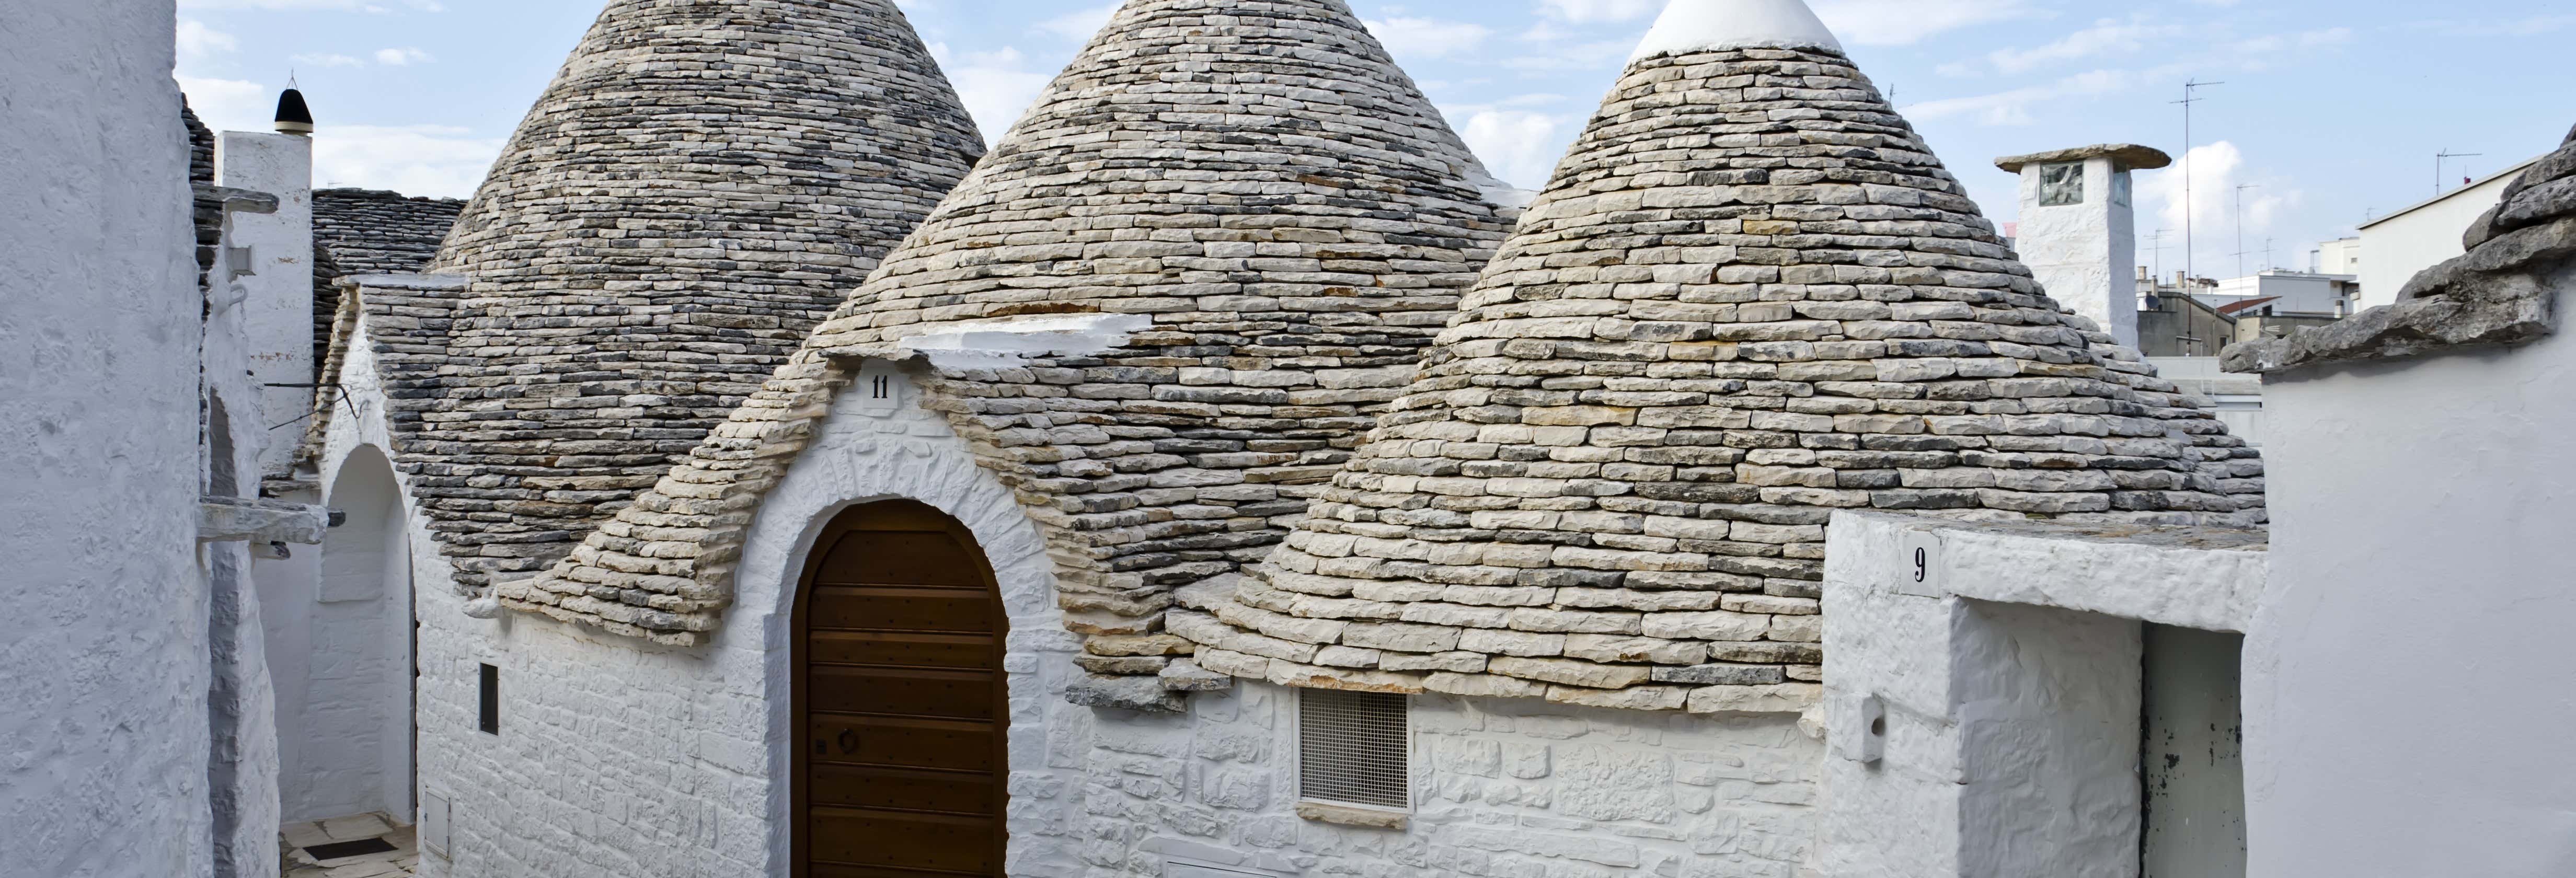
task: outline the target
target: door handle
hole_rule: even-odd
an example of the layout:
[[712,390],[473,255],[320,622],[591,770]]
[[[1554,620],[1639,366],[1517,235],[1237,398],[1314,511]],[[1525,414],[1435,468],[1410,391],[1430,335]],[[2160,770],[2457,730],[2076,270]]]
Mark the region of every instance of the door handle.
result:
[[843,755],[855,753],[861,743],[860,736],[853,730],[845,729],[836,737]]

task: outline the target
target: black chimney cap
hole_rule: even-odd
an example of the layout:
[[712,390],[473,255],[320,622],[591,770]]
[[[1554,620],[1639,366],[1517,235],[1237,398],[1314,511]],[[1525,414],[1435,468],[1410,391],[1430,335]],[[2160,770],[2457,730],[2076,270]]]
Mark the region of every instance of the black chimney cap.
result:
[[314,130],[313,118],[300,89],[288,88],[281,94],[275,118],[275,127],[278,132],[299,135],[310,135]]

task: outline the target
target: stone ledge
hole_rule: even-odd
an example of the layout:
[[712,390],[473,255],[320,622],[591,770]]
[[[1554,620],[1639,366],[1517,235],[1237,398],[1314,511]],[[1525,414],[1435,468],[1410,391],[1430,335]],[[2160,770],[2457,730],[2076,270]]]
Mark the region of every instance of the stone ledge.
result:
[[1300,818],[1311,821],[1352,827],[1404,831],[1409,827],[1409,813],[1315,802],[1297,802],[1293,809]]
[[201,543],[243,541],[261,544],[272,543],[321,544],[332,522],[332,513],[324,507],[255,499],[207,496],[200,500],[197,541]]
[[1181,693],[1165,688],[1162,681],[1154,676],[1118,677],[1088,675],[1069,684],[1063,696],[1070,703],[1086,707],[1121,709],[1152,713],[1178,714],[1184,710],[1185,702]]
[[1994,164],[2001,170],[2017,174],[2030,165],[2081,161],[2097,157],[2108,157],[2123,168],[2133,170],[2153,170],[2168,167],[2173,163],[2172,157],[2163,151],[2146,146],[2130,144],[2101,144],[2090,146],[2056,150],[2030,154],[1997,158]]
[[2282,339],[2268,339],[2231,346],[2222,352],[2222,368],[2230,372],[2271,374],[2331,362],[2380,360],[2435,354],[2458,346],[2527,344],[2556,332],[2554,279],[2563,282],[2561,269],[2576,255],[2576,218],[2567,218],[2501,235],[2464,255],[2417,275],[2401,292],[2397,304],[2374,308],[2334,324],[2302,330]]

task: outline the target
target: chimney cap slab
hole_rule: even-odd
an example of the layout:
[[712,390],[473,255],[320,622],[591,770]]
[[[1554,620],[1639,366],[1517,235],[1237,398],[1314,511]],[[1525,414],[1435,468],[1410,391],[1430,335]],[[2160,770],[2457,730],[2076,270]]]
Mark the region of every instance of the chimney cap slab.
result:
[[2165,168],[2173,163],[2172,157],[2163,151],[2150,147],[2132,144],[2101,144],[2095,145],[1998,158],[1994,161],[1998,168],[2007,172],[2018,173],[2030,165],[2080,161],[2098,157],[2108,157],[2125,170],[2151,170]]

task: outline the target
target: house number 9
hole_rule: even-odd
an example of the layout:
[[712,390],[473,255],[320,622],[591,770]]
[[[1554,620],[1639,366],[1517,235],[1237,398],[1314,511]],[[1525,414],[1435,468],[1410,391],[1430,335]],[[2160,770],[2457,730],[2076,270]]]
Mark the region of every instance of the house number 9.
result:
[[1943,545],[1937,532],[1926,530],[1909,530],[1902,532],[1900,546],[1902,563],[1911,569],[1900,569],[1894,589],[1897,593],[1938,598],[1947,594],[1943,581]]

